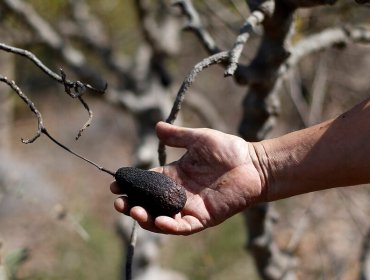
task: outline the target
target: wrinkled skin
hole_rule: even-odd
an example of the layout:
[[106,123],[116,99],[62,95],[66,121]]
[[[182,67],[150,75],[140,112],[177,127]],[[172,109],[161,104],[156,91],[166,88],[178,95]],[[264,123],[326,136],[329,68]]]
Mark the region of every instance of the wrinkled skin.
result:
[[[172,147],[185,148],[186,152],[179,160],[165,166],[152,169],[157,172],[161,172],[170,177],[186,188],[188,198],[184,209],[173,217],[160,216],[154,219],[141,207],[137,206],[131,208],[128,198],[124,196],[119,197],[114,204],[117,211],[133,217],[143,228],[155,232],[180,235],[188,235],[219,224],[231,216],[241,211],[253,203],[260,201],[263,196],[263,175],[258,165],[258,159],[254,150],[253,145],[238,137],[209,129],[194,129],[178,127],[161,122],[156,127],[158,138],[165,144]],[[115,181],[111,186],[111,191],[116,194],[121,194]]]

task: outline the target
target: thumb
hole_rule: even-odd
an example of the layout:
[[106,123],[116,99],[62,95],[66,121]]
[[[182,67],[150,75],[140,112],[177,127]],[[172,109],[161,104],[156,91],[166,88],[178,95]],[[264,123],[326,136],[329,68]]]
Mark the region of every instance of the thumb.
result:
[[156,132],[158,137],[161,141],[164,144],[168,146],[182,148],[187,148],[187,146],[194,142],[195,136],[195,129],[181,127],[169,124],[165,122],[159,122],[156,126]]

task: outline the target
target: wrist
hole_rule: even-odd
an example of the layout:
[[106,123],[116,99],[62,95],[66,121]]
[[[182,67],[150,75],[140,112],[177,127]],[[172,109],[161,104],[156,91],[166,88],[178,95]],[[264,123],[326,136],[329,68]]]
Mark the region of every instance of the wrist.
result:
[[328,160],[320,155],[326,150],[318,143],[330,122],[327,122],[311,128],[294,132],[275,138],[254,143],[259,157],[259,163],[266,177],[265,192],[266,201],[273,201],[293,196],[326,188],[332,184],[326,181],[330,181],[332,176],[326,170],[324,162]]
[[273,181],[272,178],[272,174],[268,157],[264,146],[262,142],[254,142],[252,143],[248,143],[249,147],[250,156],[253,164],[259,175],[261,184],[261,189],[260,196],[256,202],[269,202],[269,194],[271,186]]
[[[305,175],[309,172],[301,165],[301,159],[305,157],[310,146],[308,143],[300,147],[298,142],[290,143],[288,141],[284,141],[283,137],[271,139],[253,143],[258,160],[258,164],[261,175],[264,176],[264,196],[265,202],[273,201],[302,193],[307,192],[306,184],[311,184],[311,179]],[[299,187],[291,187],[300,182]]]

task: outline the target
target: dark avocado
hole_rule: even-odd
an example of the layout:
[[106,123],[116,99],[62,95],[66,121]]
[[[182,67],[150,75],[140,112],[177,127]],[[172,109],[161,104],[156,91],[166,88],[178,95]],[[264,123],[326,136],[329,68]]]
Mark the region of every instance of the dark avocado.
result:
[[172,179],[160,173],[131,167],[121,167],[115,174],[115,178],[119,186],[124,194],[127,194],[129,202],[131,206],[141,206],[147,210],[149,214],[155,217],[163,215],[168,216],[172,216],[182,210],[185,205],[187,199],[185,189]]

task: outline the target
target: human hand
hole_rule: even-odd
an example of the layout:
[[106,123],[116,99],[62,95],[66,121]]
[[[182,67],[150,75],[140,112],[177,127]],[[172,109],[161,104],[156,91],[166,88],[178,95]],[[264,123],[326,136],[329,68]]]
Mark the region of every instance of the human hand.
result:
[[[159,216],[154,219],[140,206],[130,207],[129,198],[124,196],[117,199],[114,204],[117,211],[133,217],[144,228],[150,231],[169,234],[188,235],[219,224],[231,216],[241,211],[253,203],[263,200],[264,186],[264,180],[253,145],[238,137],[209,129],[195,129],[178,127],[160,121],[156,128],[159,139],[165,144],[172,147],[186,148],[187,152],[177,161],[165,166],[152,169],[172,178],[186,189],[187,201],[182,211],[173,217]],[[111,186],[111,191],[116,194],[123,194],[115,181]]]

